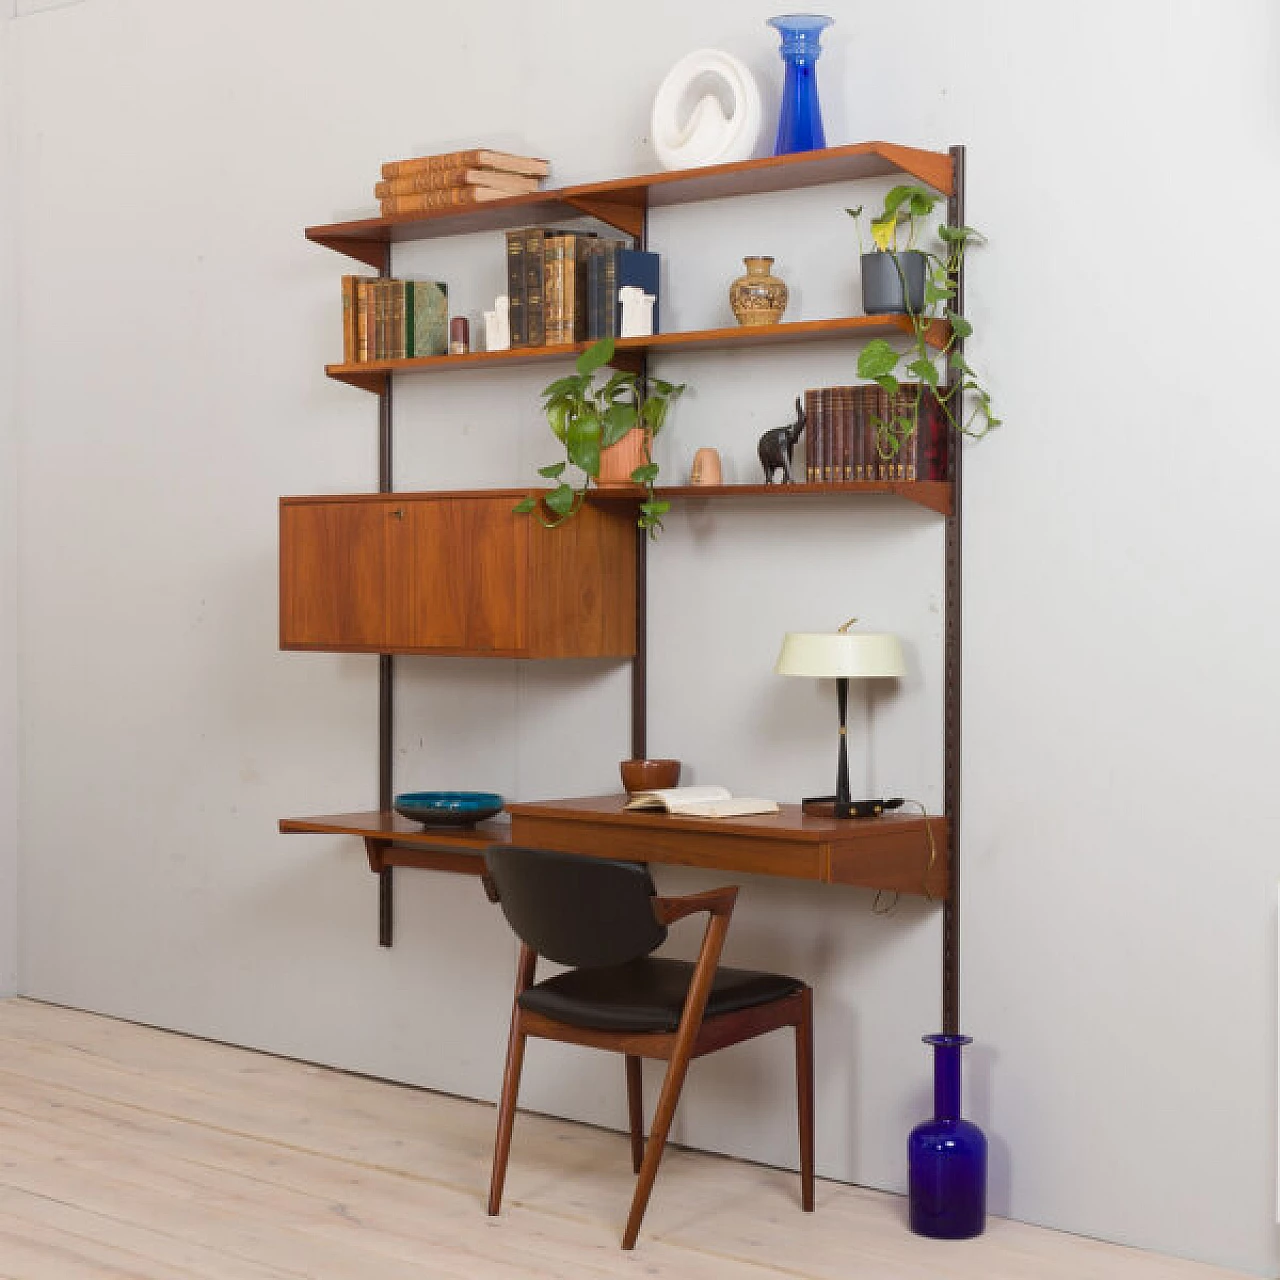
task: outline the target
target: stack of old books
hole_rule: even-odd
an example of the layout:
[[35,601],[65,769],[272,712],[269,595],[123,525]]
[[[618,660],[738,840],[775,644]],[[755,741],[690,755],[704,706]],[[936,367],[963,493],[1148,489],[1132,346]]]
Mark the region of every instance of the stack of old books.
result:
[[[873,383],[808,389],[803,393],[806,418],[806,481],[819,484],[867,481],[913,482],[945,480],[949,474],[949,437],[946,417],[935,396],[915,383],[905,383],[892,393]],[[914,429],[903,438],[893,427],[914,423]],[[916,411],[916,396],[922,396]]]
[[540,180],[549,173],[549,161],[489,149],[478,148],[387,162],[381,166],[381,180],[374,186],[383,217],[418,213],[446,207],[466,205],[538,191]]

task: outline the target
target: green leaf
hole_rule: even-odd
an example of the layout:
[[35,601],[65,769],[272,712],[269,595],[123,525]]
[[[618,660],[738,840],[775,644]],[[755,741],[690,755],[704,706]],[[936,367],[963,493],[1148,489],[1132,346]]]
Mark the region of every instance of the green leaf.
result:
[[648,485],[655,481],[659,472],[659,465],[651,462],[635,468],[631,474],[631,480],[637,484]]
[[662,518],[670,509],[670,503],[662,500],[654,500],[641,504],[637,520],[638,526],[647,529],[651,538],[656,538],[662,527]]
[[635,375],[625,372],[616,372],[610,378],[604,387],[601,393],[604,398],[611,402],[624,392],[634,394],[637,380]]
[[872,380],[890,395],[896,394],[900,389],[900,383],[898,379],[890,374],[885,374],[873,378]]
[[949,310],[945,314],[951,324],[952,330],[958,339],[964,339],[970,337],[973,332],[973,327],[968,320],[953,311]]
[[576,395],[582,390],[584,385],[583,380],[575,376],[570,375],[556,380],[543,389],[542,395],[548,399],[554,399],[570,395]]
[[907,202],[919,188],[909,184],[900,184],[893,187],[887,194],[885,198],[881,220],[887,219],[897,214],[903,203]]
[[569,460],[591,477],[598,477],[601,442],[601,431],[599,418],[593,411],[576,416],[570,423],[565,442]]
[[578,358],[575,366],[579,375],[588,378],[612,359],[615,351],[615,341],[611,338],[606,338],[595,343],[584,351]]
[[896,366],[900,358],[899,354],[883,339],[872,339],[862,350],[858,358],[857,369],[860,378],[875,379],[892,371]]
[[538,469],[538,474],[547,479],[557,479],[565,469],[566,463],[563,461],[556,463],[547,465]]
[[950,366],[958,372],[972,376],[977,376],[961,354],[957,353],[953,353],[949,360]]
[[937,201],[937,197],[919,187],[914,187],[909,191],[908,210],[911,217],[925,217],[933,210]]
[[939,379],[937,369],[931,360],[923,359],[914,361],[905,368],[918,380],[936,389]]
[[640,413],[641,423],[651,435],[657,435],[661,430],[665,422],[669,406],[669,401],[659,398],[650,398],[642,405]]
[[545,505],[559,517],[566,517],[572,513],[575,500],[575,490],[566,483],[560,485],[544,498]]
[[610,406],[603,415],[600,436],[600,447],[605,448],[618,443],[636,424],[636,410],[632,404],[616,404]]
[[547,408],[546,414],[550,428],[555,436],[562,444],[566,442],[569,422],[569,413],[568,406],[563,403],[556,403]]
[[513,513],[526,514],[533,512],[537,505],[538,500],[533,497],[526,497],[512,509]]

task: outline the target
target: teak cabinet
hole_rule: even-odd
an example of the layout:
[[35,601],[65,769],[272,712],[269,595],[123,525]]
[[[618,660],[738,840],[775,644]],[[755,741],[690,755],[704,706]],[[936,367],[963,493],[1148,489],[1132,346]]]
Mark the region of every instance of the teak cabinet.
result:
[[280,507],[280,645],[285,649],[535,658],[628,658],[636,652],[634,518],[628,510],[587,507],[561,528],[548,530],[535,518],[512,512],[524,491],[494,491],[281,498]]

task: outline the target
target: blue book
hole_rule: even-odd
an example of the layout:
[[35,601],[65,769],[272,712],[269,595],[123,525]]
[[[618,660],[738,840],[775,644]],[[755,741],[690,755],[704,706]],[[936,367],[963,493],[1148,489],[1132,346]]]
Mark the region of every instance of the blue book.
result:
[[661,333],[659,314],[660,297],[659,290],[659,255],[654,252],[620,248],[617,253],[616,282],[613,289],[616,320],[613,333],[620,333],[621,315],[621,305],[617,300],[617,293],[623,286],[637,286],[655,298],[653,313],[653,333]]

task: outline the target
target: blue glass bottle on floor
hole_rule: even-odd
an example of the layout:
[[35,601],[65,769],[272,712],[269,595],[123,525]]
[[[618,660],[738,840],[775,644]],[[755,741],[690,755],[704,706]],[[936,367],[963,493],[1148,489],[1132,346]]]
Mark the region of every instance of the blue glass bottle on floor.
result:
[[916,1234],[943,1239],[966,1239],[981,1234],[985,1225],[987,1149],[986,1137],[978,1126],[961,1118],[961,1051],[972,1037],[946,1034],[924,1036],[924,1042],[934,1046],[935,1117],[913,1128],[908,1143],[910,1228]]
[[821,32],[834,22],[830,17],[810,14],[790,14],[769,18],[767,23],[780,33],[785,76],[774,154],[779,155],[822,148],[826,145],[816,80],[816,62],[820,53]]

